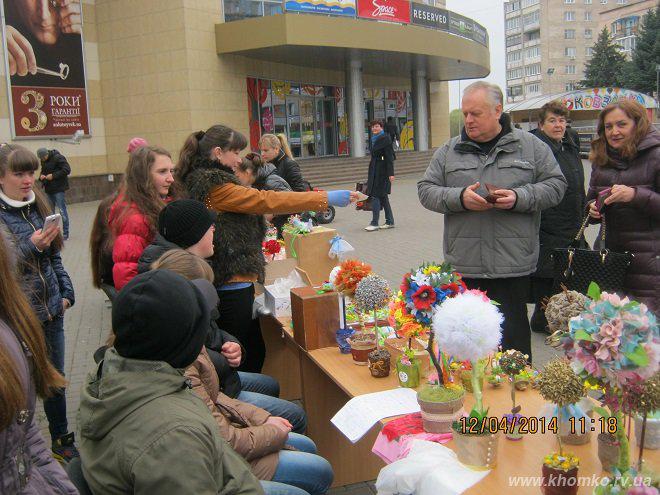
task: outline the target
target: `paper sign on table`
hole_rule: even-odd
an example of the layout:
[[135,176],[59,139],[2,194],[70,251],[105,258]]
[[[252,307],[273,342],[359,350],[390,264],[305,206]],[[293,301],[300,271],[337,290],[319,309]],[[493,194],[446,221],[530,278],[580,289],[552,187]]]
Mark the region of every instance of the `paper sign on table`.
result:
[[381,392],[361,395],[350,399],[334,416],[330,421],[354,444],[366,434],[373,425],[384,418],[421,411],[416,397],[417,391],[407,388],[398,388]]

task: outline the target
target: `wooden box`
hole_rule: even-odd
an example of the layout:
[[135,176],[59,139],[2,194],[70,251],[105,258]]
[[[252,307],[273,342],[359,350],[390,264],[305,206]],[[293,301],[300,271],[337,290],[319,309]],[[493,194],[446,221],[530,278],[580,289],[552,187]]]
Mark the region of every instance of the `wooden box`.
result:
[[309,351],[325,347],[336,346],[336,332],[339,327],[339,309],[338,294],[334,292],[317,293],[317,289],[311,287],[291,288],[291,306],[294,340],[303,348]]
[[324,227],[314,227],[312,231],[305,235],[300,235],[293,238],[290,234],[284,233],[284,239],[287,256],[289,258],[296,257],[298,262],[298,266],[308,274],[313,285],[319,286],[328,280],[330,273],[337,263],[337,260],[329,257],[328,253],[331,247],[330,242],[336,234],[336,230]]

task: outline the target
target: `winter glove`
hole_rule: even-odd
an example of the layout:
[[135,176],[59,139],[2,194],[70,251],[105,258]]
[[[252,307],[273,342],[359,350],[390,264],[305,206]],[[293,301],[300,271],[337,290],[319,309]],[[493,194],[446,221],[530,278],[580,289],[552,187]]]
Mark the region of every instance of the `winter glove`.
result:
[[350,191],[346,190],[336,190],[327,192],[328,200],[328,205],[330,206],[345,207],[349,205],[350,201]]

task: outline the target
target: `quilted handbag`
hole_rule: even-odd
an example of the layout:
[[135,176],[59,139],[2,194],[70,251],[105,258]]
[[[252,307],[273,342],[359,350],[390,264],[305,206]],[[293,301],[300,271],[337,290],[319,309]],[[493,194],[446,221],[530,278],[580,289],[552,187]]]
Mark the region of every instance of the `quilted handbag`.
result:
[[589,220],[589,215],[587,214],[576,237],[569,247],[554,249],[552,255],[554,280],[553,293],[561,292],[563,286],[570,290],[574,290],[586,295],[590,282],[596,282],[602,291],[613,292],[621,292],[627,271],[633,259],[633,254],[628,252],[618,253],[605,248],[606,226],[605,215],[602,216],[602,221],[600,250],[582,249],[577,247]]

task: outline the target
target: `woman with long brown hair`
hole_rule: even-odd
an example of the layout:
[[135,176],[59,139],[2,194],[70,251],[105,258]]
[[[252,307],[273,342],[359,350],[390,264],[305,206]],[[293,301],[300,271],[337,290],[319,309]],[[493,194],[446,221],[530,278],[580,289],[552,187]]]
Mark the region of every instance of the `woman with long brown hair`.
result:
[[112,257],[113,263],[113,282],[118,291],[137,274],[138,261],[145,248],[152,242],[156,232],[158,215],[166,203],[177,197],[177,191],[174,179],[174,165],[168,152],[162,148],[150,146],[141,146],[130,154],[129,160],[119,192],[110,209],[108,216],[108,224],[113,237]]
[[0,493],[74,494],[78,493],[50,452],[40,432],[35,418],[36,404],[36,395],[46,398],[65,386],[65,381],[49,361],[42,328],[40,323],[22,290],[19,280],[17,252],[13,237],[4,224],[0,221]]
[[[660,133],[650,124],[645,108],[634,100],[621,100],[606,107],[598,116],[597,135],[591,147],[592,174],[587,198],[590,203],[590,215],[595,222],[606,220],[605,248],[620,252],[627,251],[635,255],[626,277],[622,292],[645,304],[657,314],[660,309]],[[601,202],[594,201],[600,194]],[[605,205],[599,209],[599,203]]]
[[[45,219],[51,212],[50,206],[43,193],[34,187],[36,171],[39,167],[39,159],[23,146],[2,144],[0,148],[0,218],[7,227],[15,242],[22,285],[41,324],[47,344],[50,361],[60,373],[64,372],[65,343],[64,334],[64,312],[75,303],[74,289],[70,278],[63,266],[60,251],[62,244],[62,235],[56,223],[44,230]],[[44,402],[44,409],[48,420],[53,452],[58,459],[67,461],[78,455],[74,441],[74,434],[68,432],[65,391],[62,387]]]

